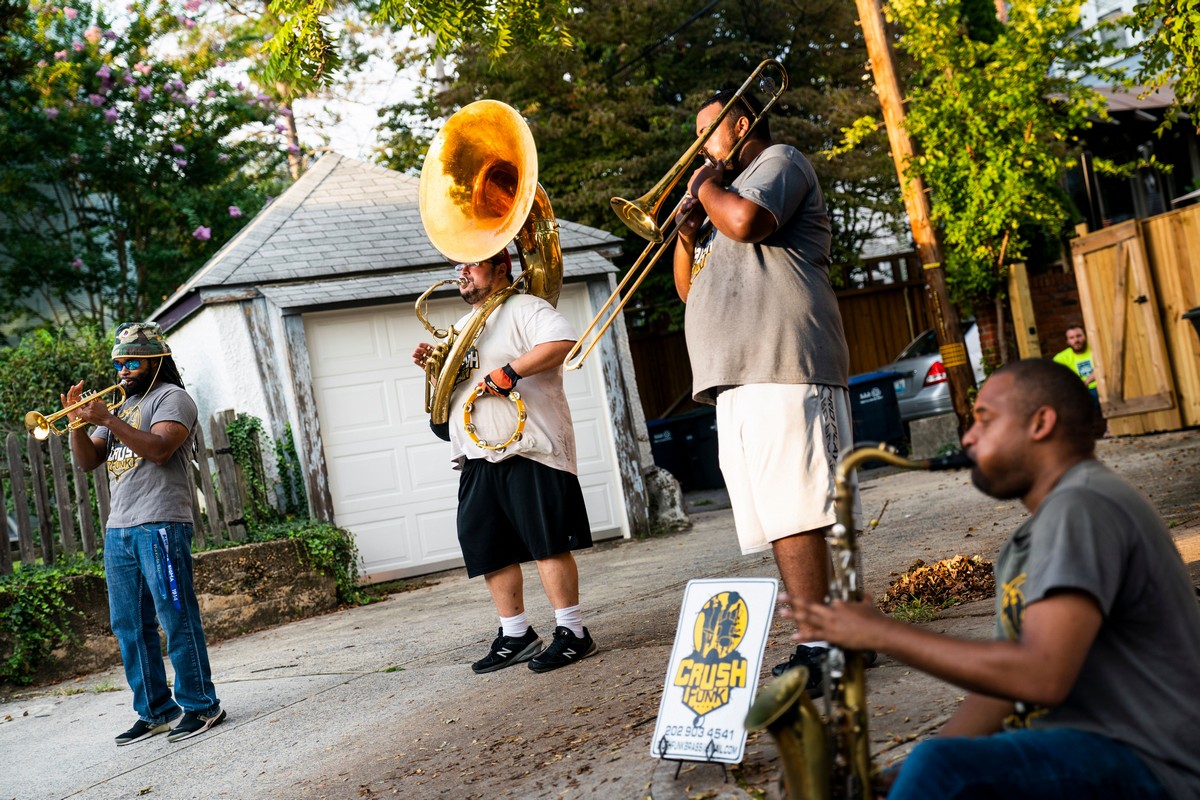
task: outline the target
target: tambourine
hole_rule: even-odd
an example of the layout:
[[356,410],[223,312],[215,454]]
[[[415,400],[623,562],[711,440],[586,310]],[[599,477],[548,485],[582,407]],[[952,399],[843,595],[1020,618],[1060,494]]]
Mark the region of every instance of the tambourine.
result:
[[479,438],[475,427],[472,422],[472,412],[475,401],[487,391],[481,382],[475,388],[469,396],[463,406],[463,420],[465,431],[478,448],[503,452],[508,446],[521,439],[527,418],[526,406],[518,391],[511,391],[507,398],[516,405],[517,417],[517,422],[514,432],[507,440],[499,444],[492,444]]

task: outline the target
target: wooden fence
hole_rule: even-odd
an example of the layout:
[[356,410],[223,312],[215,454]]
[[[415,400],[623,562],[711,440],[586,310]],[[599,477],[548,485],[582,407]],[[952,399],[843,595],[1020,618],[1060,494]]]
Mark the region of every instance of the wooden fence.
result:
[[[105,464],[88,474],[77,465],[63,437],[51,435],[45,442],[9,433],[0,467],[0,538],[7,546],[0,547],[0,575],[12,574],[15,562],[55,564],[61,557],[81,554],[94,559],[101,550],[109,506],[108,474]],[[194,526],[193,545],[198,548],[245,540],[246,487],[240,468],[232,456],[227,430],[235,412],[229,410],[216,413],[211,422],[211,450],[207,444],[202,425],[196,425],[196,450],[192,464],[193,477],[192,514]],[[12,515],[4,513],[11,497]]]
[[[868,260],[850,275],[854,287],[837,291],[837,297],[849,349],[851,375],[873,371],[887,365],[909,343],[933,324],[928,309],[924,279],[915,253],[907,252]],[[640,398],[647,419],[666,417],[697,407],[691,399],[692,374],[683,331],[630,333],[630,346]],[[782,324],[782,321],[764,321],[763,325]]]

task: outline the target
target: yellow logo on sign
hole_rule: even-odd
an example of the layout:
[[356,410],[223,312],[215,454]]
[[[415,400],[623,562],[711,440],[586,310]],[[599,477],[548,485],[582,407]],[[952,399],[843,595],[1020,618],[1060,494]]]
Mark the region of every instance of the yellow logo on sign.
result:
[[736,651],[747,630],[749,616],[747,605],[738,592],[722,592],[711,597],[698,612],[693,631],[693,653],[681,660],[672,684],[683,688],[682,703],[697,714],[697,719],[728,703],[731,689],[747,687],[747,661]]

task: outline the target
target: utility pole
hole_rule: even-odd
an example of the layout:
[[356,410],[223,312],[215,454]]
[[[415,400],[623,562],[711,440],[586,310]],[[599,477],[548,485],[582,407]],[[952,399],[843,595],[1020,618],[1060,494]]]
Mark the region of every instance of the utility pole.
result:
[[903,97],[895,69],[894,54],[886,33],[880,0],[856,0],[877,94],[881,104],[883,116],[919,261],[922,265],[932,309],[939,348],[949,381],[954,408],[959,420],[960,430],[965,430],[969,417],[968,392],[974,385],[974,373],[967,356],[959,315],[950,302],[946,286],[942,248],[932,223],[926,186],[919,176],[906,176],[909,161],[913,154],[913,144],[904,125]]

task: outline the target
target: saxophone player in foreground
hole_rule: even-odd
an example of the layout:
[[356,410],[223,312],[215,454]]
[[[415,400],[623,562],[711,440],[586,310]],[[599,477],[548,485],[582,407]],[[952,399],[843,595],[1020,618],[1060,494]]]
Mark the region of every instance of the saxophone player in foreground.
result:
[[1049,360],[1031,359],[1010,364],[987,379],[974,405],[974,422],[962,439],[976,488],[997,499],[1020,499],[1031,515],[1006,541],[996,561],[996,637],[990,641],[968,641],[938,634],[884,617],[870,600],[821,604],[781,597],[783,615],[795,618],[798,640],[823,639],[845,649],[878,651],[969,691],[964,701],[935,738],[919,744],[895,774],[888,796],[894,800],[985,797],[1068,798],[1200,798],[1200,703],[1195,702],[1196,671],[1200,663],[1200,611],[1189,576],[1166,527],[1148,500],[1095,458],[1091,397],[1073,372]]

